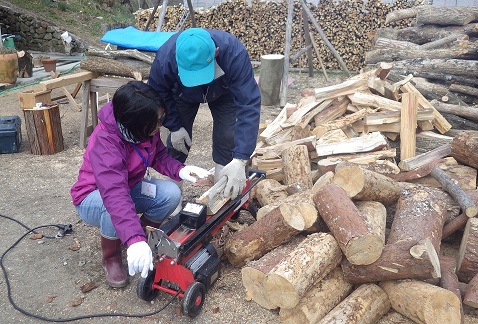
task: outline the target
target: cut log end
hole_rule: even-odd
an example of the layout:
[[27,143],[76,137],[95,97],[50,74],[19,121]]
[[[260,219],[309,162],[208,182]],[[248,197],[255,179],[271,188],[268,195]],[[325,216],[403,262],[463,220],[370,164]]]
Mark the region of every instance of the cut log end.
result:
[[476,217],[474,216],[478,215],[478,207],[476,206],[470,206],[465,209],[465,213],[469,218]]
[[300,297],[295,289],[291,283],[286,279],[279,275],[273,274],[268,274],[264,282],[264,288],[267,292],[270,300],[273,304],[277,305],[281,308],[290,309],[294,307],[299,303]]
[[383,250],[383,242],[382,238],[378,235],[371,233],[369,233],[362,236],[351,239],[347,244],[345,251],[345,255],[348,261],[353,264],[358,265],[367,265],[371,264],[377,260],[380,256]]

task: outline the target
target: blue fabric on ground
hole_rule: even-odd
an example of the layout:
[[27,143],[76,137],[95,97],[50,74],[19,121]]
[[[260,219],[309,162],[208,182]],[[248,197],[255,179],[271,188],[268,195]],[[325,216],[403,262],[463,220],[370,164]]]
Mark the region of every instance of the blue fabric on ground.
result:
[[108,43],[128,49],[134,49],[146,51],[156,52],[170,37],[177,32],[167,32],[145,31],[138,30],[134,27],[130,26],[125,28],[114,29],[106,32],[101,39],[102,42]]

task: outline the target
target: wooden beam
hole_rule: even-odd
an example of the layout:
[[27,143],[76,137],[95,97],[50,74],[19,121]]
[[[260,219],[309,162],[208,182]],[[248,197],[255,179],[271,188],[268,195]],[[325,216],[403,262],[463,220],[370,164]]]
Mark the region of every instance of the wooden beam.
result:
[[85,72],[80,72],[73,74],[66,75],[58,78],[49,80],[43,81],[39,83],[39,88],[42,90],[50,90],[67,86],[73,84],[97,78],[100,74],[96,72],[84,71]]

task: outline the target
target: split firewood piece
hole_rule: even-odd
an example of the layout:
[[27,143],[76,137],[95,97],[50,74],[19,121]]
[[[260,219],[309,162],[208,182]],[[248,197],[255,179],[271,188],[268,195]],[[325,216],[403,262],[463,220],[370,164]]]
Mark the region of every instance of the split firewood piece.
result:
[[448,156],[451,154],[451,144],[446,144],[427,152],[417,155],[417,156],[404,159],[402,158],[398,165],[403,171],[408,171],[416,169],[433,161],[436,161]]
[[[299,108],[288,118],[283,122],[279,125],[283,128],[293,127],[294,126],[301,121],[302,118],[310,111],[315,110],[318,112],[315,108],[316,108],[320,111],[322,109],[326,107],[330,104],[330,100],[322,101],[324,102],[314,100],[304,105]],[[309,100],[314,97],[307,97],[300,99],[303,100]]]
[[396,164],[391,161],[387,160],[378,160],[368,163],[356,163],[345,161],[340,163],[336,165],[335,170],[336,171],[345,166],[350,165],[357,165],[362,168],[387,176],[396,175],[400,173],[400,170]]
[[434,117],[433,124],[438,131],[443,134],[451,129],[451,125],[433,106],[409,81],[408,83],[404,84],[400,88],[403,93],[413,93],[416,95],[418,102],[418,106],[422,108],[432,108],[434,113]]
[[313,120],[314,118],[314,124],[317,125],[324,124],[335,120],[343,115],[347,111],[350,101],[347,97],[339,97],[323,110],[314,115]]
[[401,103],[397,101],[388,99],[381,96],[367,93],[363,92],[357,92],[348,96],[350,100],[353,105],[368,107],[377,109],[382,110],[400,111],[402,107]]
[[263,283],[265,293],[271,302],[281,308],[291,309],[295,307],[301,299],[317,280],[321,280],[340,264],[342,258],[342,254],[336,240],[331,234],[325,233],[313,233],[298,245],[296,249],[278,263],[267,275]]
[[464,164],[478,169],[478,131],[463,131],[453,138],[451,145],[451,155],[458,161]]
[[321,216],[337,240],[342,251],[349,262],[358,265],[365,265],[373,263],[380,257],[383,247],[383,242],[380,232],[369,227],[372,224],[377,224],[381,221],[369,221],[363,216],[343,189],[334,184],[327,184],[314,194],[313,199],[318,210]]
[[463,304],[461,295],[459,287],[459,283],[458,278],[456,274],[456,258],[442,255],[439,256],[441,272],[440,287],[441,287],[450,291],[456,295],[460,303],[461,324],[464,322],[464,317]]
[[416,138],[417,118],[418,104],[416,96],[414,93],[404,93],[402,96],[402,105],[400,119],[400,126],[401,124],[400,133],[400,155],[401,159],[405,159],[413,157],[416,155]]
[[280,125],[282,123],[287,119],[287,111],[292,107],[293,107],[297,106],[292,104],[288,103],[287,103],[276,118],[261,132],[259,136],[261,140],[265,141],[270,137],[283,129]]
[[458,255],[457,272],[458,278],[463,282],[468,283],[478,272],[478,218],[474,217],[469,219],[465,227],[460,246]]
[[367,170],[356,165],[350,165],[337,170],[334,176],[333,183],[344,189],[348,196],[355,200],[363,200],[376,201],[380,202],[386,206],[393,204],[397,201],[400,195],[400,187],[396,181],[388,177],[373,171]]
[[270,146],[266,147],[256,148],[256,154],[265,155],[269,155],[275,157],[280,157],[283,150],[294,145],[306,145],[309,151],[312,151],[316,149],[316,136],[315,135],[292,141],[285,142]]
[[387,142],[384,136],[379,132],[371,132],[371,133],[358,137],[356,137],[336,142],[324,144],[317,144],[315,148],[318,156],[320,157],[325,156],[337,154],[350,153],[367,152],[379,150],[387,146]]
[[298,235],[286,243],[281,245],[267,253],[259,259],[248,262],[241,270],[242,280],[243,285],[246,290],[246,298],[251,299],[265,309],[273,309],[277,308],[277,305],[273,304],[265,293],[263,285],[264,280],[267,274],[273,268],[284,258],[292,252],[305,238],[304,236]]
[[441,184],[443,189],[447,192],[457,201],[461,208],[464,213],[469,217],[475,217],[478,213],[478,207],[463,189],[452,180],[443,170],[438,167],[435,167],[430,174]]
[[283,169],[285,178],[284,182],[287,186],[294,183],[298,183],[302,185],[307,189],[312,188],[311,169],[310,161],[307,147],[304,145],[294,145],[282,151],[282,158],[284,165]]
[[333,98],[350,94],[352,94],[358,91],[362,91],[367,89],[367,79],[350,79],[338,84],[334,85],[320,88],[314,88],[316,99],[324,99],[322,100]]
[[318,139],[329,131],[336,129],[340,129],[347,126],[352,124],[358,120],[375,111],[371,109],[360,109],[359,111],[332,121],[327,122],[322,124],[318,124],[312,131],[311,129],[311,134],[316,135]]
[[288,196],[286,190],[286,186],[282,185],[279,181],[272,179],[264,179],[256,185],[255,197],[258,201],[261,206],[263,206],[279,201],[281,201]]
[[447,207],[442,198],[441,192],[437,189],[433,190],[430,188],[422,186],[416,186],[408,189],[404,189],[398,201],[395,214],[389,235],[387,240],[387,244],[391,244],[404,241],[416,242],[426,238],[430,239],[436,251],[440,250],[442,231],[446,218]]
[[242,267],[249,261],[258,259],[266,253],[280,245],[288,241],[293,237],[305,229],[305,222],[299,211],[294,206],[286,204],[282,204],[275,208],[268,214],[242,230],[235,233],[229,238],[225,245],[225,254],[232,265],[236,267]]
[[468,284],[465,296],[464,295],[463,303],[474,308],[478,308],[478,274],[476,274],[470,281]]
[[412,280],[400,280],[398,281],[389,281],[380,283],[380,287],[386,292],[390,300],[391,305],[393,309],[419,323],[440,323],[457,324],[461,323],[460,304],[459,298],[455,294],[450,291],[437,286],[420,281]]
[[279,314],[281,323],[286,324],[305,323],[316,323],[326,315],[346,297],[352,291],[352,285],[345,280],[341,268],[337,266],[334,270],[321,280],[317,280],[314,284],[301,299],[295,308],[289,309],[281,308]]
[[383,289],[375,284],[363,284],[355,290],[317,323],[324,324],[349,323],[360,323],[362,324],[375,323],[390,310],[391,304],[389,298]]
[[428,238],[417,243],[405,241],[385,245],[381,255],[378,260],[369,265],[354,265],[344,259],[341,265],[346,279],[349,283],[356,284],[392,280],[413,278],[420,279],[439,278],[440,274],[440,266],[437,252]]

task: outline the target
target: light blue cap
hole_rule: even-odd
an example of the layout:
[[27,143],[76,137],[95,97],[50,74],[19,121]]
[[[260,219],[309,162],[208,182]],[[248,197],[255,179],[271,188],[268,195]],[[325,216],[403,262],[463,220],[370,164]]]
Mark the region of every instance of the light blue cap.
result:
[[178,71],[180,79],[183,85],[187,87],[192,87],[209,83],[213,81],[214,77],[214,61],[216,49],[216,46],[209,33],[205,30],[201,28],[191,28],[182,32],[178,37],[176,41],[176,59],[178,67]]

